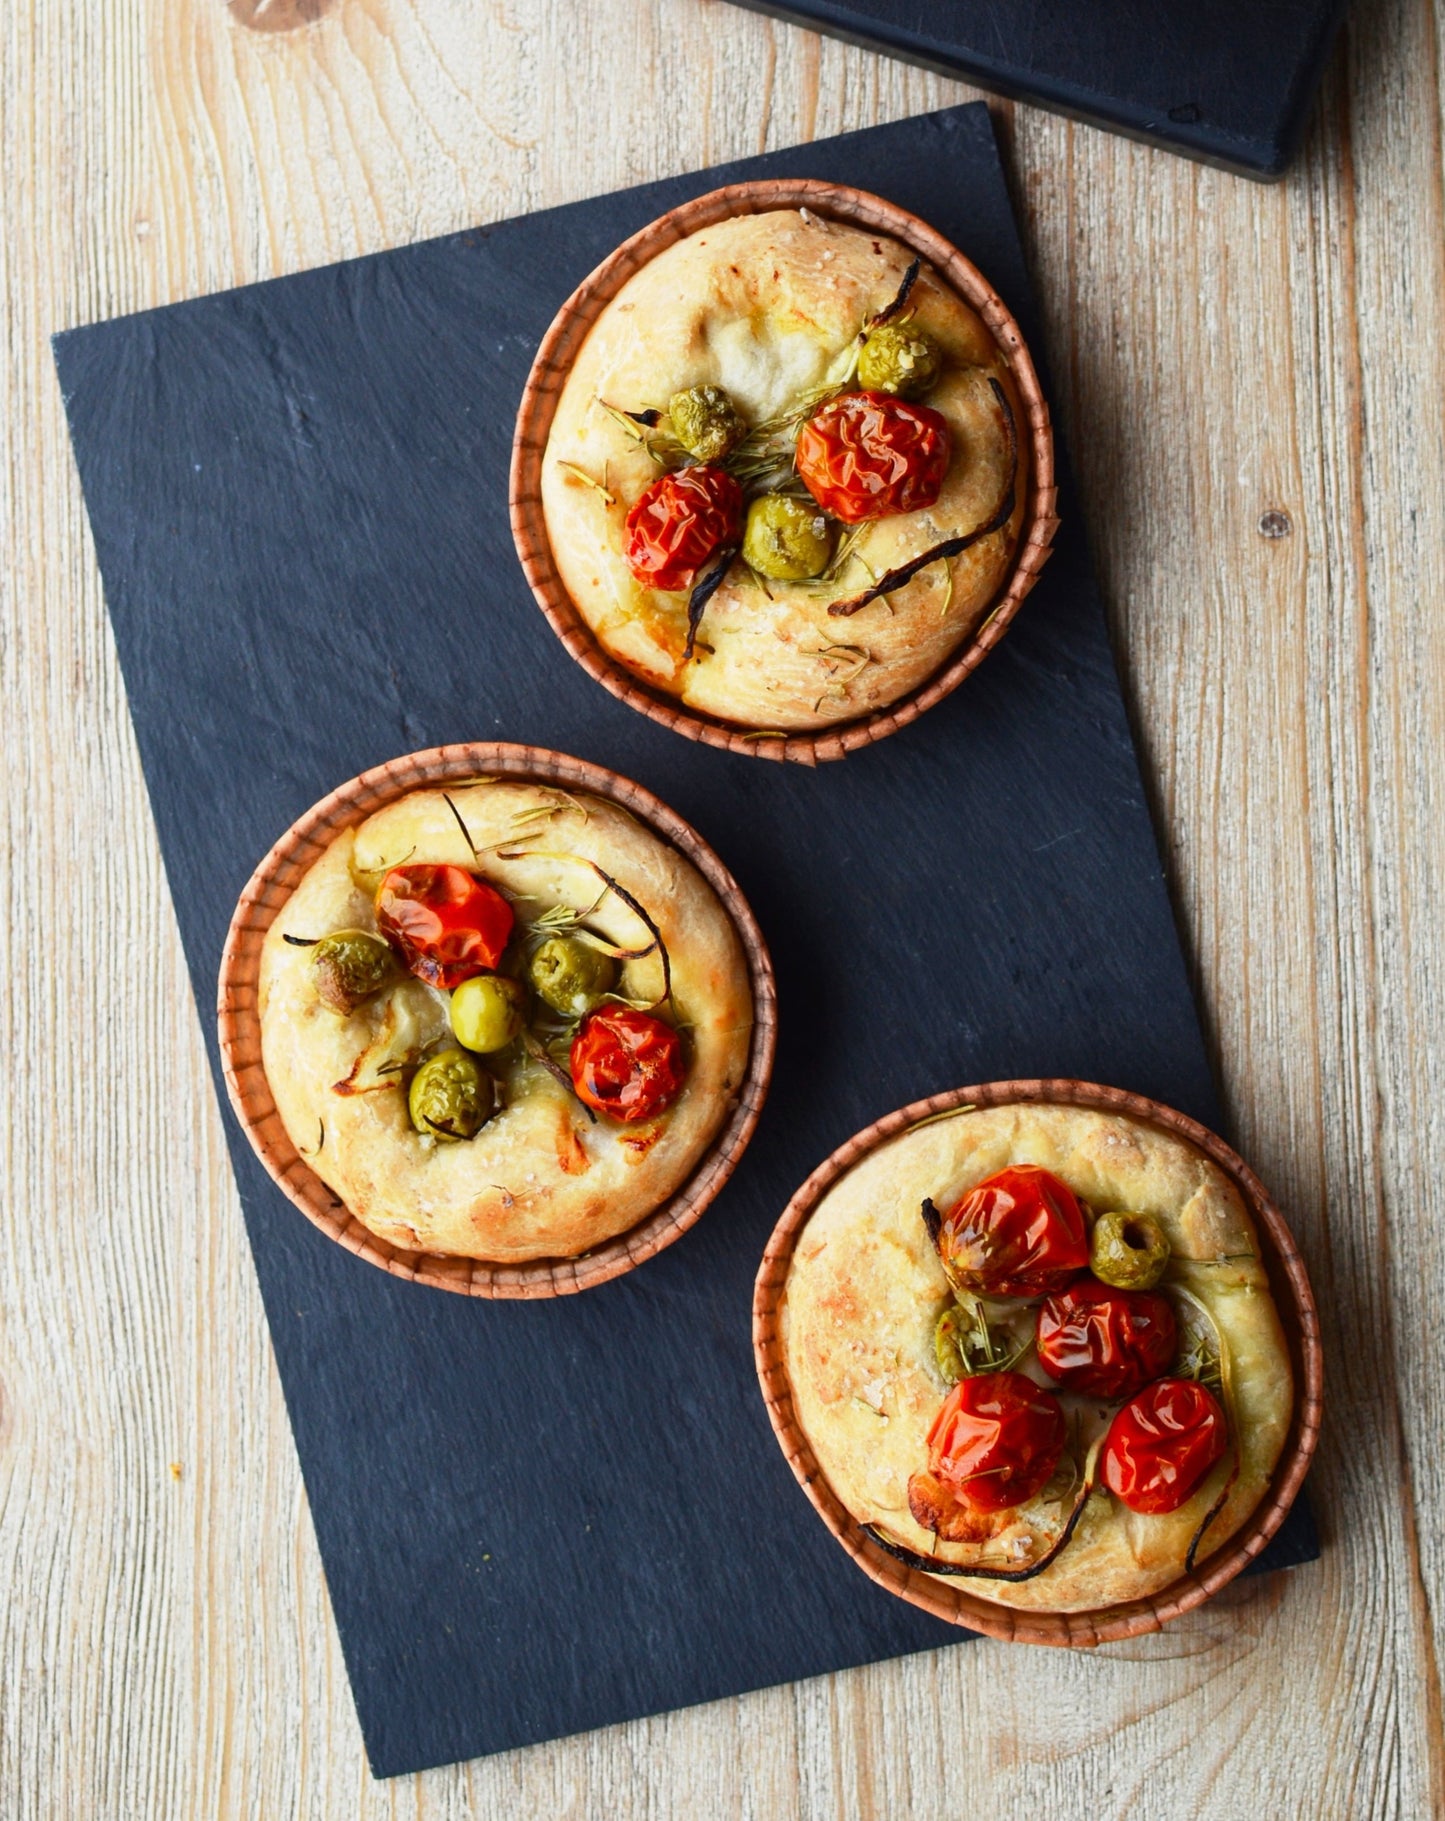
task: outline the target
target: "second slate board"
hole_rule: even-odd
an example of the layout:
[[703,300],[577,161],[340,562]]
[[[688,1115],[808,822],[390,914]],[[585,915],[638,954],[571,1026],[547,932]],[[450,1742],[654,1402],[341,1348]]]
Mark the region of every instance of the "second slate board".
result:
[[[729,180],[773,174],[839,179],[874,189],[926,217],[981,264],[1038,343],[1018,242],[986,110],[977,104],[66,334],[55,350],[143,763],[213,1066],[215,977],[229,915],[254,863],[303,809],[362,768],[412,749],[475,737],[549,744],[637,777],[700,828],[741,882],[774,949],[783,1029],[772,1095],[752,1147],[697,1229],[630,1276],[581,1296],[537,1304],[484,1304],[390,1280],[323,1237],[273,1187],[227,1113],[233,1163],[344,1653],[373,1770],[387,1776],[943,1644],[962,1635],[873,1587],[844,1557],[801,1496],[769,1431],[749,1341],[752,1280],[768,1232],[795,1187],[843,1138],[903,1101],[970,1080],[1059,1073],[1128,1086],[1220,1123],[1083,538],[1068,490],[1057,553],[1000,650],[948,701],[904,733],[817,772],[720,754],[673,736],[610,698],[565,655],[532,600],[513,555],[505,501],[510,432],[532,355],[558,303],[613,246],[665,209]],[[1314,1553],[1307,1512],[1299,1504],[1264,1565],[1285,1566]]]
[[1086,0],[868,0],[739,0],[743,5],[901,57],[981,85],[1254,177],[1278,178],[1298,148],[1323,70],[1345,12],[1343,0]]

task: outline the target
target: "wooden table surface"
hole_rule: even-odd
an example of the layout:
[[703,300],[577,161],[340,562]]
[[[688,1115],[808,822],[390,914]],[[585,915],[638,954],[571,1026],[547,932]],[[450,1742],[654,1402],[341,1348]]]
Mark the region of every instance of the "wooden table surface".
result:
[[367,1775],[160,863],[46,340],[50,331],[966,99],[968,89],[709,0],[23,0],[0,17],[0,703],[6,760],[4,1234],[0,1250],[0,1812],[9,1817],[677,1817],[1417,1816],[1445,1812],[1440,1645],[1445,1579],[1445,1171],[1445,850],[1444,261],[1439,0],[1361,0],[1294,175],[1269,189],[1021,107],[995,106],[1047,325],[1047,344],[1193,970],[1238,1142],[1284,1205],[1311,1265],[1325,1325],[1330,1409],[1312,1489],[1326,1538],[1322,1563],[1237,1590],[1157,1636],[1082,1656],[980,1642],[381,1785]]

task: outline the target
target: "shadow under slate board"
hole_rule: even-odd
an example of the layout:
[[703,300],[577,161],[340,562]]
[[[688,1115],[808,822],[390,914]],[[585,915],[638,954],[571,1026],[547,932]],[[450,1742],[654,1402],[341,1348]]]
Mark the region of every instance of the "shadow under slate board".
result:
[[742,5],[882,51],[1256,178],[1278,178],[1293,158],[1346,7],[1345,0],[846,0],[844,0],[738,0]]
[[[230,911],[255,862],[296,816],[340,781],[397,753],[472,737],[537,742],[612,766],[656,790],[712,841],[753,902],[778,966],[783,1031],[772,1095],[749,1153],[697,1229],[627,1278],[577,1297],[530,1305],[477,1302],[391,1280],[323,1237],[272,1187],[228,1113],[232,1157],[337,1623],[373,1771],[388,1776],[966,1638],[876,1588],[848,1561],[803,1499],[772,1437],[753,1373],[751,1283],[767,1234],[796,1185],[845,1137],[899,1103],[970,1080],[1057,1072],[1122,1084],[1217,1124],[1217,1110],[1079,521],[1067,497],[1058,552],[1000,650],[950,700],[900,736],[818,771],[724,755],[674,736],[615,702],[568,659],[530,598],[511,549],[505,492],[511,427],[533,351],[560,301],[617,243],[665,209],[728,180],[775,173],[853,181],[920,212],[976,259],[1032,330],[1026,276],[986,110],[976,104],[58,336],[56,358],[155,817],[213,1065],[215,977]],[[1303,1508],[1265,1559],[1283,1567],[1315,1553]]]

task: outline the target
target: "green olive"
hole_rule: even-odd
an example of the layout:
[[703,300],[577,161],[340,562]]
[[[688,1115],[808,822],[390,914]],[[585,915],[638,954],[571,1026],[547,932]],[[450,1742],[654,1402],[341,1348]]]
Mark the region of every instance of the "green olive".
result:
[[315,988],[320,999],[338,1013],[348,1016],[395,977],[398,971],[395,956],[387,943],[377,935],[352,929],[333,933],[317,942],[312,952]]
[[942,354],[938,344],[927,332],[907,324],[886,324],[870,332],[859,354],[858,381],[863,390],[881,391],[907,398],[917,398],[936,382],[942,366]]
[[1151,1216],[1116,1211],[1099,1214],[1093,1229],[1090,1248],[1090,1269],[1096,1278],[1114,1287],[1135,1290],[1150,1289],[1160,1280],[1169,1260],[1170,1246],[1158,1222]]
[[531,958],[527,968],[532,985],[546,1005],[563,1017],[580,1018],[617,984],[619,969],[614,959],[576,937],[560,936],[546,940]]
[[759,496],[748,508],[742,550],[744,561],[762,576],[779,580],[802,580],[818,576],[827,568],[832,548],[826,519],[815,505],[776,493]]
[[948,1384],[953,1385],[970,1373],[962,1349],[960,1337],[960,1311],[951,1303],[938,1317],[934,1331],[935,1358],[942,1376]]
[[449,1013],[452,1030],[458,1041],[469,1051],[491,1053],[503,1049],[521,1033],[525,1020],[527,994],[520,981],[496,974],[483,974],[463,982],[451,995]]
[[467,1052],[456,1048],[434,1055],[417,1070],[409,1090],[409,1110],[414,1129],[443,1143],[472,1139],[491,1117],[496,1105],[496,1082]]
[[747,426],[725,390],[711,385],[700,385],[675,393],[670,400],[668,414],[674,435],[687,453],[697,461],[706,463],[720,461],[746,434]]

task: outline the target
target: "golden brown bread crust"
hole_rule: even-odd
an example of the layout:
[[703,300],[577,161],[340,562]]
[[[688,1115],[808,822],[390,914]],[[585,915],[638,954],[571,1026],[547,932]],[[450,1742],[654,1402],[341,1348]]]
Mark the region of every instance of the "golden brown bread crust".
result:
[[[373,1233],[408,1249],[507,1262],[580,1255],[643,1220],[688,1178],[736,1099],[750,1053],[752,1002],[747,966],[735,928],[713,890],[688,861],[615,805],[546,786],[495,780],[411,793],[337,838],[306,875],[268,933],[262,954],[259,999],[264,1067],[281,1119],[303,1158]],[[586,911],[602,889],[587,857],[605,869],[646,908],[661,930],[671,960],[675,1017],[687,1028],[689,1075],[679,1099],[658,1118],[624,1126],[605,1119],[590,1124],[581,1105],[538,1065],[521,1058],[505,1068],[508,1103],[472,1141],[442,1146],[412,1130],[399,1077],[382,1078],[372,1093],[339,1093],[393,1003],[421,1042],[447,1033],[445,997],[412,980],[346,1019],[321,1004],[313,990],[308,950],[285,943],[286,933],[313,939],[343,927],[375,929],[371,898],[385,868],[403,861],[455,864],[477,871],[513,897],[521,920],[559,903]],[[640,947],[649,940],[637,917],[614,894],[605,895],[587,924],[622,947]],[[627,964],[622,985],[628,996],[654,998],[662,989],[656,955]],[[446,800],[463,813],[478,864]]]
[[[909,1512],[908,1478],[927,1466],[926,1433],[948,1389],[933,1354],[933,1326],[950,1293],[918,1212],[924,1196],[947,1208],[967,1189],[1008,1164],[1035,1163],[1054,1171],[1098,1212],[1116,1208],[1155,1216],[1174,1248],[1166,1288],[1193,1293],[1208,1309],[1229,1353],[1230,1391],[1242,1456],[1240,1475],[1207,1535],[1206,1555],[1239,1529],[1260,1501],[1284,1444],[1294,1404],[1289,1356],[1260,1256],[1255,1229],[1235,1187],[1213,1163],[1180,1138],[1128,1118],[1076,1107],[1017,1104],[956,1115],[906,1132],[865,1157],[820,1202],[800,1234],[779,1309],[779,1331],[797,1418],[830,1485],[854,1517],[916,1552],[952,1563],[1027,1561],[1058,1533],[1072,1495],[1042,1496],[964,1540],[942,1543]],[[1090,1497],[1073,1538],[1053,1565],[1020,1584],[963,1577],[956,1584],[1002,1605],[1058,1611],[1090,1610],[1151,1595],[1181,1576],[1188,1543],[1229,1475],[1227,1456],[1179,1511],[1158,1517],[1133,1514],[1101,1488]],[[1064,1397],[1065,1409],[1100,1427],[1105,1406]]]
[[[982,320],[925,265],[908,301],[946,353],[946,372],[924,401],[949,420],[955,451],[941,497],[932,508],[873,522],[864,529],[835,586],[758,582],[737,562],[702,615],[697,656],[684,665],[687,599],[638,587],[622,558],[626,514],[659,469],[596,400],[629,410],[664,409],[674,391],[705,383],[725,387],[754,426],[773,417],[820,383],[867,319],[894,298],[913,254],[891,239],[792,209],[733,218],[676,243],[647,264],[601,313],[563,386],[543,463],[542,498],[553,556],[568,592],[606,651],[649,684],[708,714],[755,730],[809,730],[857,718],[899,699],[930,677],[979,625],[1011,569],[1027,495],[1027,441],[1019,434],[1015,513],[1007,525],[954,559],[933,563],[899,591],[847,618],[829,616],[828,604],[860,593],[871,579],[987,521],[1007,488],[1010,443],[989,377],[1005,388],[1018,426],[1025,422],[1008,367]],[[574,471],[606,483],[612,502]]]

